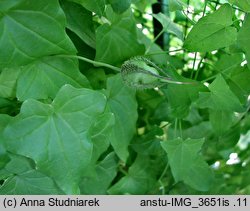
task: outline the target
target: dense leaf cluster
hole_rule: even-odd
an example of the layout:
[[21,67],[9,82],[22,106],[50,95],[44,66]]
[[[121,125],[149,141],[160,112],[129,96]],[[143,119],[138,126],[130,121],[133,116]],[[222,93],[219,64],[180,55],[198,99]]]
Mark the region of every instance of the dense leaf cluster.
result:
[[[197,1],[171,0],[162,5],[163,13],[148,14],[153,0],[11,0],[0,0],[0,194],[246,194],[250,194],[250,149],[250,117],[249,113],[250,79],[250,4],[250,0],[209,1]],[[162,47],[158,46],[152,35],[152,22],[148,17],[157,19],[162,25],[162,32],[165,41]],[[120,69],[123,64],[127,64],[136,56],[146,57],[132,64],[141,68],[139,73],[131,69],[121,76]],[[140,82],[140,89],[128,87]],[[158,73],[157,68],[165,72],[163,77]],[[145,79],[148,86],[142,86]],[[157,87],[158,80],[162,84]],[[181,83],[168,83],[174,81]]]

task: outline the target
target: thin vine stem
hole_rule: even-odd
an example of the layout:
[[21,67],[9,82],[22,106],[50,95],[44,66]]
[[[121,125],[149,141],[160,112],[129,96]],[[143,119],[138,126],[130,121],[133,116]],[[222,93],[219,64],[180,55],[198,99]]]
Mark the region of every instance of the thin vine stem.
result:
[[[196,23],[197,22],[193,20],[188,17],[188,14],[192,14],[190,12],[186,13],[185,13],[184,9],[182,12],[188,21],[190,21],[194,26]],[[187,33],[185,31],[185,37]]]
[[169,194],[172,189],[178,184],[180,183],[178,182],[176,182],[170,186],[167,191],[166,194]]
[[218,70],[215,65],[211,64],[208,62],[206,62],[202,61],[201,64],[207,65],[211,67],[216,71],[218,71]]
[[[196,51],[194,60],[193,64],[193,68],[191,74],[191,80],[193,78],[195,65],[196,63],[197,56],[197,52]],[[206,11],[207,5],[207,1],[205,1],[205,3],[202,14],[202,17],[204,17]],[[198,65],[197,70],[195,76],[195,80],[197,78],[199,71],[199,67],[201,63],[202,59]]]
[[191,74],[190,78],[193,79],[194,71],[197,57],[197,53],[196,51],[195,56],[193,61],[193,65]]
[[162,172],[162,173],[159,178],[158,181],[160,183],[162,190],[162,195],[165,195],[165,187],[162,181],[163,178],[167,172],[167,171],[169,167],[169,163],[167,163],[167,164]]
[[203,10],[202,17],[204,17],[206,10],[207,5],[207,1],[205,0],[204,9]]
[[73,55],[55,55],[59,57],[70,58],[81,60],[92,64],[99,67],[99,66],[104,67],[106,67],[113,70],[117,72],[120,72],[120,68],[114,66],[106,63],[95,61],[81,56]]
[[202,63],[203,65],[203,60],[207,57],[207,53],[206,53],[203,58],[202,58],[198,64],[196,73],[194,79],[197,80],[200,70]]
[[[187,35],[188,27],[188,21],[190,20],[188,16],[189,14],[189,10],[187,7],[187,13],[186,15],[183,9],[183,14],[187,16],[186,17],[184,29],[184,37],[188,36]],[[189,6],[190,0],[187,0],[187,4],[189,8]]]
[[167,164],[163,171],[158,180],[162,180],[162,179],[165,175],[169,167],[169,163],[167,163]]
[[160,32],[154,39],[150,44],[146,51],[145,50],[145,54],[147,54],[151,48],[152,46],[156,41],[165,31],[164,27]]
[[127,172],[121,167],[119,167],[119,171],[126,176],[128,176],[128,172]]
[[181,139],[183,137],[182,130],[182,120],[180,118],[179,123],[179,127],[180,135]]
[[201,65],[205,57],[203,57],[198,64],[196,73],[195,74],[194,80],[197,80],[200,70]]
[[207,78],[201,81],[201,83],[204,83],[211,80],[215,78],[222,73],[217,73],[217,74]]
[[174,129],[175,139],[177,136],[177,132],[178,120],[179,119],[175,118],[175,124]]
[[173,52],[183,51],[186,49],[181,48],[179,49],[172,50],[164,51],[153,52],[145,54],[145,56],[157,55],[170,53]]

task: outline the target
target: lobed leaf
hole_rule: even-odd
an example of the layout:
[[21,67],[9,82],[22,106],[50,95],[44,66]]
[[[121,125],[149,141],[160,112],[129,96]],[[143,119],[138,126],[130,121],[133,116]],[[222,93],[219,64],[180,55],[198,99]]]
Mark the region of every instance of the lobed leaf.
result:
[[213,129],[218,136],[219,136],[228,131],[232,125],[233,121],[234,113],[231,111],[218,110],[214,110],[210,109],[209,114],[209,119],[213,128]]
[[[4,145],[4,142],[3,131],[11,119],[11,117],[10,116],[1,114],[0,117],[0,171],[9,161],[9,156]],[[1,175],[0,177],[1,179]]]
[[187,50],[197,52],[206,52],[216,50],[225,47],[229,46],[235,43],[237,38],[237,32],[236,28],[232,27],[233,21],[232,22],[233,15],[231,6],[228,4],[223,4],[218,10],[213,13],[206,16],[200,19],[194,26],[188,35],[184,43],[184,46]]
[[6,6],[0,7],[0,13],[3,14],[0,18],[0,47],[1,45],[0,69],[7,67],[15,67],[24,65],[44,56],[58,54],[68,54],[76,52],[75,48],[65,32],[65,16],[57,0],[50,0],[38,1],[34,4],[33,0],[14,0],[9,3],[5,0],[1,3]]
[[156,170],[155,172],[153,166],[150,165],[150,159],[146,156],[138,156],[135,161],[130,167],[127,175],[123,177],[115,184],[108,190],[108,193],[113,195],[116,194],[137,194],[135,195],[142,194],[146,194],[156,183]]
[[45,99],[49,98],[53,99],[56,95],[59,90],[63,85],[68,84],[78,88],[83,87],[89,88],[89,83],[85,76],[80,73],[78,69],[78,64],[71,59],[55,56],[50,57],[45,57],[29,64],[21,68],[21,73],[17,81],[17,98],[21,101],[31,98],[36,99]]
[[18,68],[4,68],[0,75],[0,97],[7,98],[14,98],[16,95],[16,89],[17,79],[19,75],[20,71],[20,69]]
[[210,108],[216,110],[235,111],[240,112],[244,110],[239,100],[230,89],[224,79],[220,74],[210,85],[209,87],[208,87],[211,92],[210,93],[206,92],[201,92],[199,98],[198,103],[201,108]]
[[90,173],[83,178],[80,184],[81,190],[81,194],[107,194],[107,191],[112,181],[116,175],[117,173],[118,160],[115,154],[113,152],[109,154],[104,158],[104,159],[97,164],[92,167],[94,168],[90,170]]
[[250,93],[250,88],[249,84],[250,76],[250,71],[246,66],[244,67],[237,68],[235,71],[233,71],[227,81],[228,83],[228,84],[233,92],[239,99],[241,103],[246,103],[248,97]]
[[250,0],[229,0],[229,2],[236,5],[242,9],[247,12],[250,12]]
[[20,114],[12,120],[5,130],[5,144],[8,151],[31,158],[35,161],[38,170],[53,178],[60,187],[68,194],[72,194],[79,193],[78,184],[81,176],[90,163],[91,159],[97,159],[92,157],[94,155],[93,150],[93,143],[90,137],[101,132],[96,130],[90,133],[91,126],[104,111],[106,104],[106,100],[105,96],[95,91],[87,89],[77,89],[68,85],[61,88],[53,102],[50,104],[44,104],[35,100],[27,100],[23,103]]
[[222,54],[218,61],[215,63],[215,67],[217,71],[223,73],[227,75],[229,74],[236,69],[239,68],[239,67],[243,60],[243,54],[241,53],[238,53],[234,54],[229,54],[231,55],[226,54]]
[[137,55],[141,55],[144,53],[145,49],[144,45],[140,44],[137,39],[137,34],[136,29],[135,22],[130,10],[122,14],[122,16],[118,16],[112,12],[109,7],[106,12],[113,25],[105,24],[98,27],[96,31],[96,56],[95,60],[103,62],[110,64],[115,64],[120,63],[132,57]]
[[167,153],[168,158],[172,173],[176,182],[182,181],[193,188],[201,191],[205,191],[209,190],[213,177],[212,172],[210,168],[198,153],[201,149],[205,139],[189,139],[185,140],[178,138],[179,139],[169,140],[162,143],[162,147]]
[[70,2],[66,0],[62,1],[62,7],[65,13],[67,20],[67,28],[68,28],[80,37],[82,41],[83,41],[88,45],[93,48],[95,48],[95,37],[94,24],[92,20],[92,13],[80,5],[77,4],[73,2]]
[[130,143],[135,132],[135,125],[138,117],[137,110],[137,103],[135,97],[135,92],[132,88],[127,87],[123,84],[120,75],[115,76],[111,77],[107,80],[107,93],[106,93],[108,100],[108,107],[111,112],[114,113],[115,119],[115,125],[113,126],[112,133],[110,141],[112,146],[113,146],[114,150],[121,160],[125,161],[128,157],[128,147]]
[[168,99],[169,104],[170,108],[171,116],[178,118],[183,118],[187,116],[188,115],[191,103],[197,99],[198,99],[200,91],[205,90],[204,86],[200,84],[182,85],[169,84],[165,92]]
[[0,194],[15,195],[26,195],[45,194],[43,195],[50,194],[61,194],[63,193],[56,185],[53,180],[40,172],[34,169],[30,160],[22,156],[11,155],[11,160],[5,167],[4,171],[0,171],[0,178],[4,173],[9,176],[5,179],[3,184],[0,188]]
[[250,63],[250,32],[250,18],[249,16],[245,16],[245,19],[243,24],[238,33],[237,42],[238,44],[242,49],[245,52],[247,61],[248,61],[248,67],[250,67],[249,65]]

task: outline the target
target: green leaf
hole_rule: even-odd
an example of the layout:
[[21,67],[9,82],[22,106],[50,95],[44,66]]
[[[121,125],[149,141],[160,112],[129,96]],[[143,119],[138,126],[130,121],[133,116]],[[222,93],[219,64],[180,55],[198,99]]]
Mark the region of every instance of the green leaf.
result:
[[185,117],[182,121],[181,119],[182,130],[176,130],[174,122],[168,129],[168,131],[167,136],[169,140],[174,139],[177,137],[181,137],[184,139],[190,138],[193,139],[200,139],[205,137],[207,141],[208,140],[209,140],[211,136],[214,136],[214,131],[212,130],[212,126],[210,121],[207,121],[208,117],[206,115],[207,115],[207,111],[205,111],[205,116],[204,115],[200,110],[196,108],[197,106],[195,106],[197,105],[191,106],[191,109],[187,117]]
[[[0,41],[0,45],[3,50],[1,50],[0,65],[0,69],[7,67],[12,67],[27,64],[41,57],[56,54],[69,54],[75,53],[75,49],[72,43],[65,33],[65,17],[61,8],[60,8],[57,0],[50,0],[38,1],[34,4],[33,0],[13,0],[5,6],[0,8],[0,14],[4,14],[0,18],[0,33],[1,37]],[[7,2],[6,0],[2,4]]]
[[238,44],[242,49],[245,52],[247,61],[248,61],[248,67],[250,67],[250,16],[246,16],[244,21],[243,25],[239,31],[238,34],[237,42]]
[[241,112],[244,110],[239,100],[230,89],[224,79],[220,74],[208,87],[211,92],[209,93],[205,92],[201,92],[199,97],[198,104],[201,108],[210,108],[216,110],[234,111]]
[[247,100],[250,93],[250,88],[249,84],[250,76],[250,70],[245,66],[246,67],[241,67],[232,72],[228,80],[227,80],[229,85],[231,89],[238,98],[240,99],[241,103],[246,103]]
[[236,54],[229,55],[227,54],[222,54],[218,61],[215,63],[215,67],[219,72],[223,72],[224,74],[228,74],[234,70],[235,69],[239,67],[243,60],[243,55],[242,53],[238,53]]
[[210,110],[209,113],[209,117],[211,124],[213,128],[213,129],[217,135],[221,135],[229,130],[232,125],[233,121],[234,113],[229,111],[219,110]]
[[140,54],[142,54],[144,50],[143,46],[139,44],[133,34],[125,29],[118,26],[111,27],[107,24],[105,24],[97,28],[96,35],[97,38],[96,43],[96,51],[97,51],[95,60],[98,61],[105,62],[111,64],[115,64],[123,61],[133,56]]
[[240,139],[241,133],[239,125],[233,126],[230,130],[226,131],[225,132],[222,136],[219,137],[217,145],[217,148],[221,150],[230,149],[234,147],[238,143]]
[[204,191],[206,191],[210,189],[212,184],[213,184],[214,176],[212,171],[206,162],[204,162],[203,158],[200,156],[198,156],[197,159],[195,159],[193,164],[190,167],[190,169],[185,179],[185,183],[197,190]]
[[182,181],[193,188],[201,191],[205,191],[209,189],[213,177],[212,172],[209,167],[206,163],[198,153],[201,149],[205,139],[191,139],[183,140],[180,138],[163,142],[162,143],[162,147],[167,153],[168,158],[172,173],[176,182]]
[[[94,49],[88,45],[78,36],[73,32],[71,30],[67,30],[67,34],[71,37],[70,38],[76,47],[78,52],[77,55],[80,56],[93,60],[94,60],[95,54],[95,49]],[[81,72],[85,74],[85,71],[88,71],[90,67],[91,69],[93,66],[94,65],[90,63],[82,60],[78,60],[79,64],[79,68],[81,71]]]
[[9,161],[9,157],[7,153],[6,152],[5,147],[4,149],[3,144],[4,143],[0,142],[0,169],[2,169]]
[[112,133],[110,142],[120,159],[126,161],[128,154],[128,147],[132,139],[132,138],[136,131],[136,123],[138,115],[137,112],[137,103],[135,97],[135,91],[130,88],[125,86],[122,81],[120,75],[115,76],[111,77],[107,80],[107,89],[108,107],[111,112],[114,113],[115,119],[115,124],[113,128],[113,132]]
[[169,84],[167,88],[166,89],[166,93],[168,100],[170,108],[170,114],[175,118],[183,118],[187,116],[190,109],[190,106],[192,102],[196,100],[199,96],[199,92],[205,89],[205,87],[204,86],[200,84],[184,85]]
[[104,24],[98,27],[96,31],[96,56],[95,60],[103,62],[110,64],[115,64],[120,63],[134,56],[143,54],[145,49],[143,45],[138,42],[137,38],[136,27],[135,22],[133,18],[133,15],[130,10],[126,12],[121,16],[112,15],[113,16],[108,18],[112,19],[112,25]]
[[4,129],[11,119],[11,117],[10,116],[1,114],[0,117],[0,169],[1,169],[8,163],[9,159],[9,157],[4,146],[3,139],[3,131]]
[[44,99],[51,98],[53,99],[58,91],[62,86],[66,84],[70,84],[73,86],[78,88],[83,87],[89,87],[89,83],[85,76],[79,72],[77,63],[71,59],[60,57],[53,56],[51,57],[45,57],[41,59],[31,63],[25,66],[21,69],[21,73],[18,79],[17,86],[17,96],[19,100],[23,101],[30,98],[39,99]]
[[105,0],[68,0],[71,1],[75,2],[79,4],[80,4],[88,10],[92,12],[94,12],[100,16],[102,16],[104,12],[105,8]]
[[[183,137],[188,138],[192,138],[197,139],[205,137],[207,138],[205,139],[209,139],[211,136],[213,131],[212,130],[211,123],[207,121],[201,121],[203,122],[196,124],[198,125],[193,125],[190,127],[184,130],[183,131],[182,133]],[[171,136],[174,137],[174,134]]]
[[163,148],[167,153],[169,161],[170,166],[174,177],[177,182],[183,180],[189,171],[192,164],[197,158],[198,152],[200,151],[204,141],[203,139],[189,139],[185,140],[185,141],[180,138],[177,139],[171,140],[169,140],[161,143]]
[[[106,97],[95,91],[87,89],[76,89],[66,84],[58,93],[52,104],[46,104],[33,100],[26,100],[23,104],[19,115],[15,117],[5,130],[6,146],[8,151],[31,158],[36,162],[38,170],[53,178],[60,187],[68,194],[72,194],[79,193],[78,186],[79,180],[85,169],[90,163],[93,153],[93,145],[91,138],[94,134],[89,135],[90,128],[97,119],[104,111],[106,104]],[[101,131],[95,131],[97,135]]]
[[197,52],[206,52],[211,51],[225,47],[226,47],[235,43],[237,36],[237,29],[231,26],[233,24],[232,19],[233,15],[231,6],[228,4],[223,4],[218,10],[213,13],[206,16],[200,19],[194,26],[188,35],[187,39],[185,41],[184,46],[187,50]]
[[140,137],[137,137],[131,145],[132,149],[139,154],[146,155],[152,155],[159,156],[163,152],[162,148],[160,144],[161,139],[157,137],[159,137],[163,135],[163,132],[161,128],[155,126],[155,127],[151,129],[148,133]]
[[[45,194],[43,195],[50,194],[61,194],[63,193],[56,185],[52,179],[41,173],[36,170],[34,170],[29,159],[21,156],[11,155],[11,161],[6,165],[5,170],[10,174],[8,178],[6,178],[3,184],[0,188],[0,194],[15,195],[31,195]],[[1,171],[0,174],[1,176]]]
[[118,14],[114,12],[111,6],[107,5],[105,10],[106,18],[109,19],[105,22],[103,23],[108,23],[111,27],[112,29],[113,27],[114,26],[118,26],[127,30],[128,32],[129,30],[131,34],[135,35],[136,38],[137,36],[137,32],[136,21],[133,14],[132,10],[128,10],[122,14]]
[[93,48],[95,48],[95,38],[94,25],[92,19],[92,13],[84,8],[80,5],[64,0],[62,3],[62,7],[65,13],[67,20],[67,28],[68,28],[76,34],[87,44]]
[[250,12],[250,0],[229,0],[229,2],[236,5],[242,9],[247,12]]
[[111,4],[111,5],[113,9],[116,13],[122,13],[126,11],[130,6],[131,2],[131,0],[122,0],[124,1],[116,0],[108,0],[108,3]]
[[14,68],[5,68],[0,75],[0,96],[4,98],[12,98],[16,97],[16,84],[18,76],[20,72],[20,69]]
[[10,162],[6,165],[4,170],[8,172],[9,172],[10,175],[14,174],[15,175],[21,174],[31,170],[35,168],[35,163],[30,159],[26,157],[19,155],[13,154],[9,154],[10,158],[11,158]]
[[156,173],[153,169],[154,166],[150,165],[150,161],[148,157],[144,156],[138,156],[135,161],[130,167],[127,175],[123,177],[115,184],[108,190],[108,193],[113,195],[122,194],[146,194],[156,183],[157,182],[156,177]]
[[185,119],[182,120],[190,122],[193,126],[194,125],[198,124],[203,121],[201,114],[200,115],[198,108],[196,106],[192,106],[194,107],[191,107],[189,114]]
[[107,194],[107,190],[117,173],[118,160],[115,154],[111,153],[105,157],[101,162],[94,166],[94,168],[90,173],[88,177],[88,175],[83,178],[80,184],[81,190],[81,194],[95,194],[93,195],[100,194]]
[[[4,129],[11,119],[11,116],[4,114],[0,114],[0,131],[3,131]],[[1,140],[2,140],[2,136],[0,139]],[[0,134],[1,136],[1,132]]]
[[107,74],[106,76],[105,72],[103,68],[92,68],[88,69],[88,70],[84,72],[85,77],[86,76],[90,83],[93,88],[93,89],[97,89],[99,90],[105,88],[106,86]]
[[177,24],[176,24],[167,16],[162,13],[157,13],[159,14],[154,14],[153,17],[157,19],[162,25],[165,31],[175,35],[177,37],[181,40],[183,41],[184,36],[183,33]]
[[41,173],[35,170],[31,170],[24,173],[19,174],[12,177],[8,178],[0,189],[0,194],[9,195],[37,195],[43,194],[41,195],[56,194],[54,195],[62,194],[62,192],[58,190],[58,189],[54,183],[53,180]]
[[20,107],[20,103],[15,99],[9,99],[0,97],[0,113],[3,114],[7,114],[13,116],[13,115],[17,115],[18,112],[19,114]]
[[91,161],[97,162],[96,161],[100,156],[103,153],[107,150],[110,145],[111,133],[112,135],[113,127],[115,122],[115,118],[113,113],[105,113],[97,118],[95,122],[90,129],[90,132],[88,133],[92,134],[91,138],[93,143],[93,152],[92,156],[94,160]]

